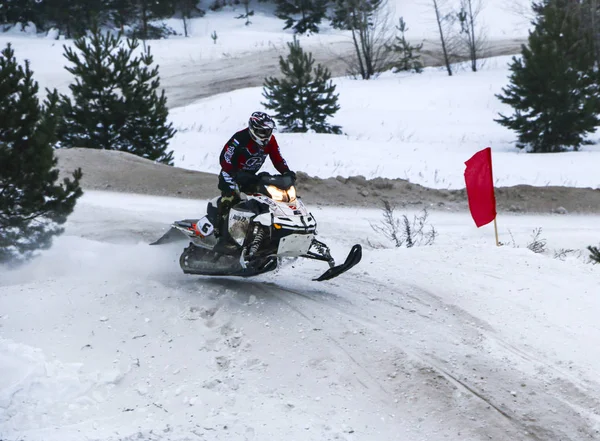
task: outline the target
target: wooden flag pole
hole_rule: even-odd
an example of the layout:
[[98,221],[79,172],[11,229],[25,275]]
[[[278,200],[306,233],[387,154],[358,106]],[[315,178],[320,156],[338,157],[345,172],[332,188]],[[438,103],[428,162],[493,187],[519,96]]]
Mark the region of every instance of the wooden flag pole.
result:
[[496,245],[499,246],[500,246],[498,232],[498,230],[496,218],[495,216],[494,221],[495,237],[496,241]]

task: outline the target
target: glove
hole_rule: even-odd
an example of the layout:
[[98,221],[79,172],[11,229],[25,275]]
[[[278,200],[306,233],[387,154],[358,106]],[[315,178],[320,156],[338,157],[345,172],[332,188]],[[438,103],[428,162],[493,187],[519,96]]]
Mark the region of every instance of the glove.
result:
[[289,170],[285,172],[284,171],[283,176],[288,176],[292,178],[293,183],[295,183],[297,178],[296,175],[296,173],[290,170]]
[[221,197],[221,203],[226,204],[232,204],[232,203],[237,197],[237,195],[233,194],[232,195],[224,196]]
[[218,212],[220,217],[234,205],[241,200],[238,193],[233,193],[231,194],[222,196],[218,207],[219,208]]
[[244,171],[239,171],[236,176],[235,179],[239,187],[245,187],[252,186],[256,185],[258,181],[258,177],[253,173]]

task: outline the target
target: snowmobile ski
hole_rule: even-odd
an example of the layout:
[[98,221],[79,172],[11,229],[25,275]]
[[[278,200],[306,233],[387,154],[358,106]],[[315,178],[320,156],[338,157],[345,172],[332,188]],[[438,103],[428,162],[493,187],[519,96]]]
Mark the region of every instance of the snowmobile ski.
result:
[[344,273],[356,265],[361,261],[362,257],[362,248],[360,244],[355,244],[352,248],[347,257],[344,263],[330,268],[318,278],[313,279],[313,281],[322,281],[329,280],[338,276]]

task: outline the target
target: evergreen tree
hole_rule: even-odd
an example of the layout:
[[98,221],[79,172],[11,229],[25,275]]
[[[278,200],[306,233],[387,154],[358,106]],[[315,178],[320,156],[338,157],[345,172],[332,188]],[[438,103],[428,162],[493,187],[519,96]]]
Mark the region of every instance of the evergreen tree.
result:
[[55,166],[54,146],[56,142],[57,107],[58,95],[54,90],[41,107],[37,97],[38,85],[33,79],[33,74],[27,61],[24,68],[17,63],[10,44],[1,52],[0,60],[0,263],[22,261],[32,256],[36,250],[49,248],[53,236],[60,234],[64,230],[61,226],[72,212],[82,191],[79,185],[81,170],[73,172],[73,180],[65,179],[61,185],[56,184],[59,173]]
[[423,65],[420,58],[420,52],[423,46],[422,43],[415,46],[411,45],[406,38],[405,34],[408,29],[402,16],[399,20],[399,25],[395,27],[401,34],[397,35],[393,44],[389,46],[389,50],[395,54],[396,54],[396,59],[391,63],[395,73],[403,71],[413,71],[420,74],[423,70]]
[[600,263],[600,247],[589,246],[588,249],[590,252],[590,259],[595,263]]
[[63,117],[60,129],[60,139],[62,147],[83,147],[125,151],[152,160],[172,165],[172,152],[167,152],[168,141],[176,134],[171,123],[167,124],[168,112],[164,90],[158,95],[159,84],[158,65],[151,69],[153,58],[148,47],[140,56],[133,56],[140,43],[134,39],[127,39],[125,44],[120,37],[102,33],[96,28],[89,39],[81,38],[75,40],[74,45],[81,53],[81,57],[73,48],[65,47],[65,57],[73,64],[66,69],[75,76],[75,83],[69,85],[73,99],[63,95],[61,101]]
[[533,23],[535,27],[530,33],[527,46],[522,46],[522,58],[513,57],[510,80],[511,84],[503,90],[504,95],[497,95],[500,101],[513,107],[516,113],[509,117],[501,114],[498,123],[518,132],[518,148],[528,147],[534,152],[558,152],[570,147],[576,150],[583,144],[589,143],[584,138],[585,134],[593,132],[600,123],[598,116],[600,109],[600,90],[597,74],[594,69],[595,59],[593,48],[593,37],[590,32],[581,33],[579,7],[570,0],[544,0],[533,7],[537,15]]
[[285,29],[293,28],[294,32],[299,34],[310,33],[319,33],[319,25],[326,14],[328,0],[276,0],[276,6],[275,14],[277,17],[286,21]]
[[135,23],[137,16],[137,0],[107,0],[107,8],[111,20],[116,27],[123,33],[125,33],[125,26],[131,26]]
[[320,64],[313,68],[314,60],[311,53],[305,53],[295,37],[293,43],[287,43],[290,51],[285,61],[281,56],[279,62],[281,71],[284,76],[283,80],[272,77],[265,79],[263,91],[263,96],[267,99],[267,103],[261,103],[268,109],[275,110],[275,116],[278,122],[287,128],[291,132],[306,132],[311,129],[318,133],[341,133],[341,127],[327,124],[326,119],[336,113],[340,107],[337,103],[338,94],[334,94],[336,87],[332,82],[329,70]]
[[332,26],[338,29],[349,30],[361,30],[372,25],[371,19],[373,15],[382,5],[385,0],[332,0],[333,10],[333,14],[331,17],[331,22]]
[[41,27],[43,23],[40,4],[34,0],[3,0],[0,7],[0,24],[13,25],[20,22],[23,26],[29,22],[33,22],[37,27]]
[[[171,17],[178,11],[182,11],[183,17],[186,17],[187,7],[198,3],[194,0],[104,0],[106,10],[113,24],[125,35],[145,40],[157,38],[162,38],[174,32],[164,24],[156,25],[151,22]],[[91,25],[89,29],[94,29]]]
[[44,0],[41,4],[44,9],[44,19],[58,29],[68,38],[75,38],[83,35],[95,25],[101,26],[107,23],[109,19],[109,9],[110,4],[105,1],[91,0]]

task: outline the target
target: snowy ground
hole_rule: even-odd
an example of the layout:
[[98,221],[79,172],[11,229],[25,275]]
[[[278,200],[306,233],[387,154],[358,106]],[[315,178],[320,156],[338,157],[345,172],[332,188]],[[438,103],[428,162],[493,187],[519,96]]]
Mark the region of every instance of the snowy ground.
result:
[[[438,241],[430,247],[393,249],[369,225],[381,221],[378,210],[315,209],[322,237],[333,245],[334,257],[342,259],[356,239],[366,247],[362,264],[334,281],[319,283],[309,280],[326,269],[317,262],[292,262],[277,273],[249,280],[184,276],[175,262],[181,246],[150,247],[145,243],[159,235],[170,220],[198,214],[198,201],[89,192],[78,205],[65,234],[41,258],[18,271],[3,272],[0,281],[0,440],[190,439],[399,440],[591,440],[600,437],[599,328],[598,270],[573,253],[565,261],[553,258],[555,248],[581,248],[600,237],[600,217],[589,217],[513,216],[500,218],[501,241],[512,242],[508,229],[519,247],[495,247],[492,227],[475,229],[467,214],[430,213],[430,222],[440,231]],[[549,253],[540,256],[526,249],[533,228],[542,227]]]

